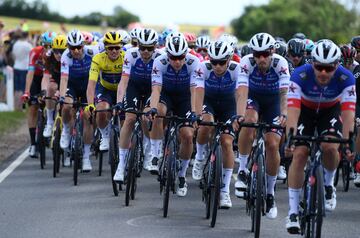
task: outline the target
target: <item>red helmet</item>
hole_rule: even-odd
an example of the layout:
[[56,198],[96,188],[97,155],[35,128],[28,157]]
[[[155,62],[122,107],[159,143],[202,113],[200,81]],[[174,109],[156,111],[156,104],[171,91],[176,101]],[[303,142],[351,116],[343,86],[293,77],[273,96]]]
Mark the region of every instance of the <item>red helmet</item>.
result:
[[195,44],[197,38],[195,34],[186,32],[185,34],[184,32],[185,41],[186,39],[187,43],[191,43]]
[[357,52],[355,48],[350,45],[344,45],[340,47],[341,52],[341,56],[343,60],[352,59],[354,58]]

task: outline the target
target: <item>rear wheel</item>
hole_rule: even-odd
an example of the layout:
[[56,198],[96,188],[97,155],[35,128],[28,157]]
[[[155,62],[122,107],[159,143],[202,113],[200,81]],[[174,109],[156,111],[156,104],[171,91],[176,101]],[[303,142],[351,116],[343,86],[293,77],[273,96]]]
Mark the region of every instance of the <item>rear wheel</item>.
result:
[[62,154],[62,150],[60,147],[61,128],[60,120],[57,120],[55,123],[55,127],[54,136],[52,144],[53,154],[53,177],[56,177],[57,173],[59,173],[60,163],[60,159]]
[[37,141],[37,146],[40,158],[40,163],[41,169],[44,169],[45,165],[45,155],[46,157],[45,151],[46,147],[45,138],[43,137],[44,123],[43,111],[42,110],[38,110],[38,117],[36,133],[38,134],[36,135]]
[[342,174],[343,190],[346,192],[348,192],[350,179],[350,162],[346,159],[345,158],[342,162],[342,166],[341,168]]
[[118,136],[117,132],[115,128],[112,128],[110,132],[109,152],[109,160],[111,173],[111,177],[113,192],[115,196],[118,196],[119,192],[118,186],[116,182],[113,179],[114,176],[116,172],[117,166],[119,161],[118,152]]

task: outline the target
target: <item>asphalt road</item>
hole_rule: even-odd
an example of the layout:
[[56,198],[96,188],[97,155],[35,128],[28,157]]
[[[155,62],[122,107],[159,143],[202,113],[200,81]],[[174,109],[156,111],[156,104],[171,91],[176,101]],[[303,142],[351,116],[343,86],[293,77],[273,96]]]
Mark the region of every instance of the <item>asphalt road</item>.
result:
[[[47,167],[40,171],[39,160],[28,158],[7,177],[4,181],[0,182],[0,238],[34,237],[38,238],[75,237],[112,237],[144,237],[148,238],[175,237],[254,237],[250,230],[250,219],[245,212],[245,201],[238,199],[232,194],[233,207],[229,210],[220,210],[215,228],[209,228],[209,221],[204,218],[205,212],[205,207],[201,200],[201,193],[196,182],[191,179],[190,168],[188,172],[188,181],[189,187],[188,196],[180,198],[175,195],[171,196],[168,218],[162,218],[162,197],[159,193],[159,185],[155,178],[145,171],[138,181],[138,191],[135,200],[130,202],[130,207],[124,207],[124,192],[120,192],[119,197],[113,195],[110,180],[109,166],[105,163],[103,176],[99,177],[97,173],[97,160],[92,160],[93,172],[79,175],[79,186],[73,186],[72,179],[72,168],[62,168],[59,177],[52,179],[52,161],[48,151]],[[341,185],[337,193],[338,201],[336,211],[326,215],[323,227],[323,237],[359,237],[360,205],[359,201],[360,190],[351,185],[348,193],[341,192]],[[276,198],[279,211],[277,220],[262,219],[261,237],[299,237],[287,233],[285,227],[285,219],[288,207],[288,199],[287,190],[284,184],[279,183]],[[9,165],[11,161],[7,161],[0,166],[0,173]]]

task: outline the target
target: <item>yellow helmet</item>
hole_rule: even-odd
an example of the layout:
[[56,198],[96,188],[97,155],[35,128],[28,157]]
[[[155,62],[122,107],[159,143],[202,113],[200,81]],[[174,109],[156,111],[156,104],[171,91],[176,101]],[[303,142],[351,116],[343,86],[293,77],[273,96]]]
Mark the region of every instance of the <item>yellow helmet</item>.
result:
[[55,49],[64,49],[64,51],[67,47],[67,39],[65,35],[57,35],[53,40],[52,44],[52,48]]
[[104,36],[103,41],[105,45],[109,45],[109,44],[113,45],[114,43],[114,45],[121,44],[122,38],[121,40],[121,36],[118,32],[110,31],[111,32],[107,32]]

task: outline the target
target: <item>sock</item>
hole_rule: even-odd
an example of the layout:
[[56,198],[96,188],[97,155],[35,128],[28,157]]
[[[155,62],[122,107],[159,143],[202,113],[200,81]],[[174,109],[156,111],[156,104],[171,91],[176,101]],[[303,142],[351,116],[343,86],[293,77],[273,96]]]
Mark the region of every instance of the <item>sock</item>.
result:
[[36,128],[29,128],[30,139],[31,141],[31,145],[35,145],[36,144],[35,139]]
[[196,147],[197,151],[195,159],[199,161],[203,161],[205,157],[205,155],[204,157],[205,153],[206,145],[208,144],[202,144],[196,143]]
[[146,150],[150,145],[150,138],[145,135],[143,137],[143,148],[145,151],[146,154]]
[[241,171],[245,171],[246,169],[248,157],[250,155],[243,155],[239,153],[239,159],[240,161],[238,171],[238,175],[240,172]]
[[185,177],[186,175],[186,173],[190,160],[182,160],[181,158],[181,165],[180,170],[178,174],[178,177]]
[[266,173],[267,181],[267,194],[275,195],[274,194],[274,189],[277,178],[277,176],[271,176],[267,174]]
[[54,109],[49,109],[45,110],[47,111],[47,124],[49,125],[53,125],[54,121],[53,117]]
[[126,162],[126,157],[129,150],[130,149],[125,149],[119,148],[119,163],[118,168],[125,168]]
[[230,186],[233,170],[232,168],[223,168],[223,187],[221,188],[221,192],[228,193],[230,192]]
[[83,159],[91,159],[89,158],[90,156],[90,150],[91,144],[84,144],[84,152]]
[[69,133],[70,130],[69,125],[68,123],[63,123],[63,130],[68,133]]
[[336,171],[336,169],[334,170],[329,170],[325,168],[324,169],[324,185],[327,186],[333,186],[333,182]]
[[299,204],[300,194],[302,189],[297,189],[288,187],[289,201],[289,208],[288,215],[293,214],[299,214],[299,207],[298,209]]
[[99,128],[100,132],[103,138],[104,137],[106,138],[110,136],[109,135],[110,122],[106,125],[107,126],[103,128]]
[[160,139],[150,139],[151,147],[151,151],[152,157],[155,157],[160,158],[161,154],[161,150],[162,148],[161,143],[162,145],[162,140]]

